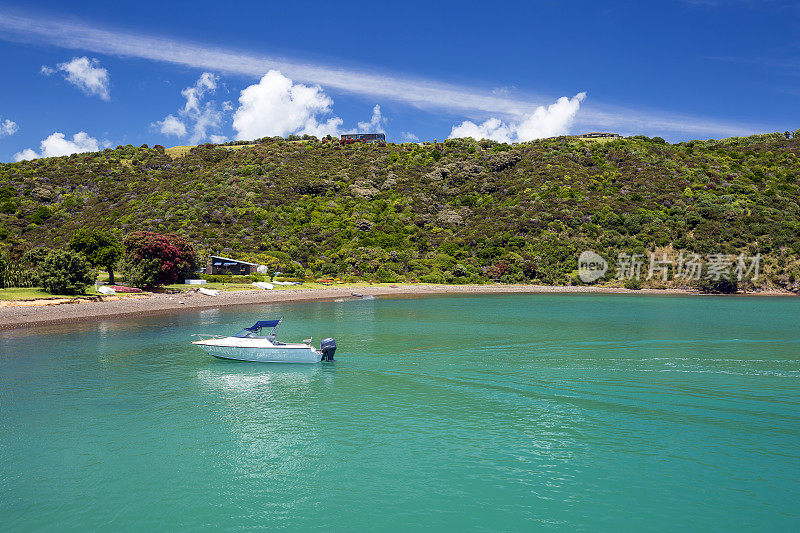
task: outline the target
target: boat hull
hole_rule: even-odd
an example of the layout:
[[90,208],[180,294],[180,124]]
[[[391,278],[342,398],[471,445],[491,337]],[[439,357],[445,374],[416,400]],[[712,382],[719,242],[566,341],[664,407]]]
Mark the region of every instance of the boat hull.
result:
[[257,362],[290,363],[317,363],[321,361],[322,354],[309,347],[251,347],[217,346],[206,344],[198,344],[205,352],[217,358],[242,361]]

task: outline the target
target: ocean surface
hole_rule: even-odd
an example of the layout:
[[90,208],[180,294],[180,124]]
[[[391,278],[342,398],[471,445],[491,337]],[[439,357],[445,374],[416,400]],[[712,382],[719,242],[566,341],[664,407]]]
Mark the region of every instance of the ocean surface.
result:
[[[414,298],[256,306],[0,332],[0,530],[121,531],[281,529],[295,531],[524,531],[528,530],[655,531],[800,531],[800,299],[779,298],[594,295],[513,295]],[[339,346],[335,362],[303,366],[244,363],[214,359],[189,344],[191,333],[233,333],[258,319],[286,316],[279,338],[285,341],[334,336]]]

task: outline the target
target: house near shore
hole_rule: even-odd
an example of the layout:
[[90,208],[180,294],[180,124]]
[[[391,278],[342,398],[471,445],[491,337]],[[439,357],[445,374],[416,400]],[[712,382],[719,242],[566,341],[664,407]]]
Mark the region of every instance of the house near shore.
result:
[[258,264],[233,259],[219,256],[210,256],[206,271],[207,274],[216,275],[248,275],[257,273]]

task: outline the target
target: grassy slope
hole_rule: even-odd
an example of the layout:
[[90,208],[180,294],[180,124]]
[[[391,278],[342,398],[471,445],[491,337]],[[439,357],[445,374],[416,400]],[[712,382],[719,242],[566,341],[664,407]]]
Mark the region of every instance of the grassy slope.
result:
[[369,279],[474,282],[501,275],[505,281],[574,282],[577,253],[590,247],[613,259],[619,252],[640,253],[655,250],[764,254],[767,273],[761,283],[791,287],[799,277],[800,229],[798,140],[784,140],[781,134],[669,145],[645,138],[598,142],[559,138],[514,145],[456,140],[436,145],[339,145],[277,141],[238,147],[177,147],[166,151],[128,146],[97,153],[0,165],[0,236],[13,255],[33,245],[62,246],[76,228],[88,225],[113,229],[121,235],[135,229],[180,233],[190,238],[202,252],[242,256],[300,275],[335,275]]

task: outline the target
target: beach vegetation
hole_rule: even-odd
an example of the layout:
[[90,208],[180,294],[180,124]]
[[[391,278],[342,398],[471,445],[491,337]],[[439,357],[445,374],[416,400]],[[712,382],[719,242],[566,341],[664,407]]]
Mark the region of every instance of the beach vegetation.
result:
[[41,265],[41,283],[46,291],[53,294],[77,295],[86,293],[86,285],[92,283],[95,279],[95,275],[85,257],[81,254],[68,249],[54,249],[48,253]]
[[736,280],[731,279],[728,277],[722,277],[718,280],[704,279],[697,280],[694,284],[695,289],[703,293],[716,294],[736,294],[739,290],[739,285]]
[[6,280],[6,274],[9,268],[9,262],[7,257],[5,253],[0,253],[0,289],[4,289],[7,287]]
[[632,277],[625,280],[623,284],[624,288],[631,290],[639,290],[642,288],[643,284],[642,280],[638,277]]
[[[39,268],[42,261],[42,254],[46,255],[49,251],[41,247],[37,247],[23,254],[22,258],[15,260],[11,259],[6,253],[0,252],[0,289],[11,288],[29,288],[38,286],[41,282]],[[35,262],[31,258],[36,258]]]

